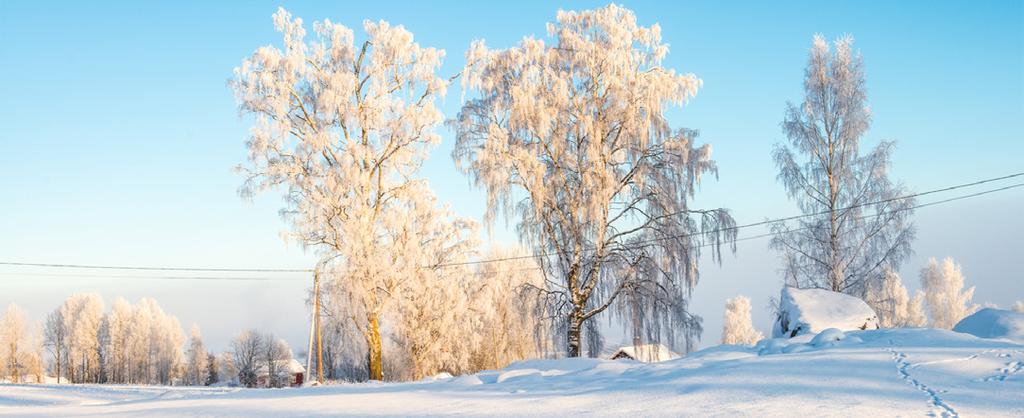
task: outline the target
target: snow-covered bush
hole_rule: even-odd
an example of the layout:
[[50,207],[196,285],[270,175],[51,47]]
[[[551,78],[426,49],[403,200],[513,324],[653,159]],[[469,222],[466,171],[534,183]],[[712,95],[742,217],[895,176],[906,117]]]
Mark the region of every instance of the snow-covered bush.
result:
[[953,329],[954,331],[971,334],[983,338],[1006,338],[1024,342],[1024,313],[990,308],[985,308],[959,321]]
[[726,301],[722,335],[722,344],[736,344],[751,345],[763,339],[764,335],[753,327],[751,316],[751,307],[749,298],[741,295]]
[[924,296],[923,292],[918,291],[914,298],[910,299],[906,288],[902,283],[898,273],[891,269],[887,270],[883,279],[868,287],[866,301],[878,315],[881,328],[922,327],[926,325],[927,319],[925,315],[923,306]]
[[877,314],[862,300],[855,297],[822,289],[799,289],[787,286],[782,289],[776,320],[773,325],[772,338],[788,338],[803,334],[816,333],[829,328],[836,328],[840,330],[862,330],[879,328]]
[[952,259],[947,257],[940,264],[933,258],[929,259],[928,265],[921,272],[920,278],[933,328],[952,329],[955,324],[978,309],[978,305],[970,303],[974,292],[973,286],[964,291],[964,278],[959,265],[956,265]]

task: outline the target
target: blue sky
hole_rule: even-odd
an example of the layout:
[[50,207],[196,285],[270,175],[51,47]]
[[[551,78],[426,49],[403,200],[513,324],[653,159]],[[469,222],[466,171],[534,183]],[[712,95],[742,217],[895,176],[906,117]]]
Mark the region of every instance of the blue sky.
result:
[[[370,2],[323,4],[311,2],[110,2],[106,4],[7,2],[0,17],[2,72],[0,87],[0,261],[230,267],[308,267],[313,258],[280,240],[279,196],[268,194],[248,203],[235,193],[242,179],[230,169],[245,159],[245,126],[226,83],[234,67],[258,46],[280,42],[269,18],[280,4],[307,22],[328,18],[359,30],[362,19],[382,19],[408,27],[421,44],[447,50],[443,74],[457,73],[469,42],[483,37],[491,47],[508,47],[527,34],[541,36],[557,10],[599,7],[603,2]],[[918,191],[1024,170],[1024,13],[1021,2],[715,2],[625,2],[645,25],[658,22],[671,49],[665,65],[703,78],[704,87],[686,107],[669,111],[673,126],[701,129],[701,139],[713,145],[720,170],[719,181],[705,181],[697,199],[698,205],[731,208],[739,224],[793,214],[797,207],[786,199],[769,156],[773,144],[784,140],[779,127],[786,101],[799,101],[803,68],[812,36],[852,34],[864,56],[874,123],[863,144],[891,138],[898,141],[892,176]],[[223,349],[231,335],[247,327],[262,327],[288,339],[301,352],[306,332],[303,277],[278,282],[205,282],[41,275],[82,272],[0,267],[0,307],[17,301],[37,320],[75,291],[100,291],[110,305],[115,297],[154,297],[184,324],[199,323],[213,349]],[[1017,260],[1022,251],[1024,191],[1017,190],[920,210],[914,217],[919,230],[915,253],[901,271],[912,290],[926,258],[951,256],[962,264],[969,285],[978,285],[975,300],[1005,305],[1024,297]],[[767,302],[780,288],[777,259],[762,240],[745,242],[719,266],[705,261],[692,306],[705,320],[704,344],[717,342],[724,299],[742,293],[753,298],[755,325],[768,333]],[[450,158],[452,135],[442,127],[444,140],[422,169],[437,194],[462,215],[480,219],[484,209],[483,195],[455,170]],[[456,114],[461,94],[456,87],[441,106],[450,118]],[[493,240],[512,241],[516,237],[498,223]],[[85,274],[132,275],[127,272]]]

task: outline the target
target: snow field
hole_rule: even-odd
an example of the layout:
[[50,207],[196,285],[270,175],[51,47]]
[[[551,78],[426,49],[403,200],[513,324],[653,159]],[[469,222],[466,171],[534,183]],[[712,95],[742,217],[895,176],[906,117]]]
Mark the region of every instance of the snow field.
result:
[[333,416],[567,416],[925,416],[1024,416],[1024,345],[935,329],[899,329],[842,332],[830,330],[789,340],[765,340],[756,347],[725,345],[709,348],[675,360],[657,363],[587,359],[535,360],[516,363],[504,369],[457,377],[440,376],[411,383],[342,384],[296,389],[263,389],[40,385],[0,385],[0,415],[9,416]]

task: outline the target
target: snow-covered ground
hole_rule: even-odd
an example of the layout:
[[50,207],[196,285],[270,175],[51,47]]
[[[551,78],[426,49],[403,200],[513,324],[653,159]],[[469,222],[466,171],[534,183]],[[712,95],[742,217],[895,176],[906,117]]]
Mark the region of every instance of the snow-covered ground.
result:
[[373,416],[446,415],[554,416],[577,415],[606,416],[962,416],[1024,416],[1024,344],[930,329],[908,329],[846,332],[826,331],[821,338],[805,335],[784,343],[780,340],[754,348],[731,346],[713,347],[676,360],[653,364],[585,359],[529,361],[475,375],[401,384],[359,384],[280,390],[116,386],[0,385],[0,415],[33,416],[296,416],[337,415]]

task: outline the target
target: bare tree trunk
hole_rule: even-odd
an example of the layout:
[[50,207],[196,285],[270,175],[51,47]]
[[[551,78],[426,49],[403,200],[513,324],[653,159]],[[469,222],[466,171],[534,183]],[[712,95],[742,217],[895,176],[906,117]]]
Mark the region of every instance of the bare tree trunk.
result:
[[369,320],[369,327],[367,339],[369,378],[371,380],[383,381],[382,352],[382,348],[379,321],[379,314],[371,314]]
[[579,357],[581,352],[581,329],[583,321],[580,315],[574,311],[569,318],[569,324],[567,332],[567,357]]

